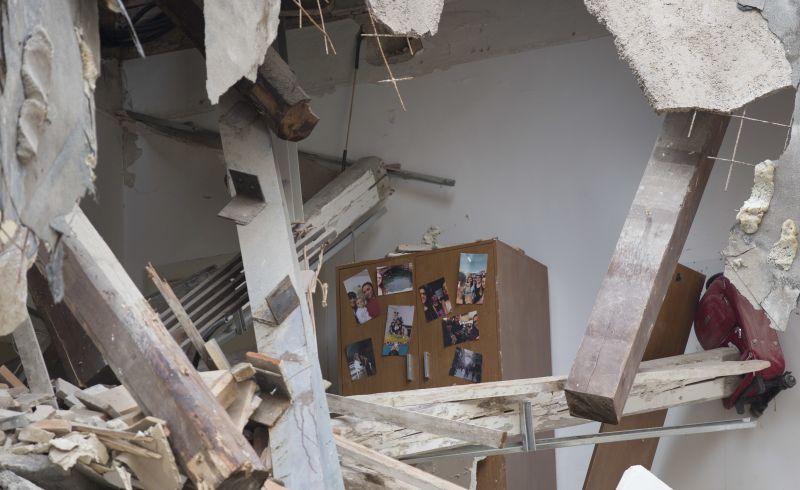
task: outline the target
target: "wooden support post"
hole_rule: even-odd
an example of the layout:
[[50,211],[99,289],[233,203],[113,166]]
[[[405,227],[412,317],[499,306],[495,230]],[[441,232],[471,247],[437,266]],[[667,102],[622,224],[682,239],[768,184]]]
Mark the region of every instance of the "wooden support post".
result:
[[575,416],[615,424],[619,421],[649,337],[692,223],[713,165],[708,156],[715,156],[722,142],[728,122],[728,116],[689,112],[667,114],[636,194],[590,316],[587,329],[571,370],[565,390],[571,414]]
[[[684,352],[690,335],[697,303],[703,288],[705,276],[679,264],[674,274],[643,357],[643,361],[679,355]],[[651,468],[659,441],[658,437],[640,440],[595,445],[589,468],[583,485],[584,490],[612,490],[616,489],[622,475],[630,466],[639,465]],[[658,427],[663,425],[667,414],[667,409],[624,417],[619,425],[601,424],[600,433],[614,431]]]
[[297,305],[289,312],[281,310],[282,322],[276,322],[266,301],[287,276],[297,292],[299,268],[294,243],[281,193],[281,186],[271,149],[271,138],[266,126],[251,105],[241,101],[236,92],[230,91],[220,100],[220,130],[227,169],[250,174],[258,178],[267,206],[246,226],[237,226],[250,304],[253,311],[258,352],[282,361],[292,398],[292,405],[270,430],[270,447],[275,478],[285,482],[288,488],[343,488],[341,473],[333,439],[317,353],[316,339],[304,294],[297,294]]
[[76,208],[62,224],[70,231],[61,238],[65,249],[64,267],[65,303],[107,360],[117,376],[145,413],[165,420],[170,428],[172,448],[188,477],[200,488],[259,489],[267,476],[258,457],[243,436],[237,432],[232,422],[131,280],[111,251],[80,209]]
[[[280,138],[290,141],[299,141],[309,136],[319,120],[310,108],[308,95],[304,92],[292,70],[280,57],[274,49],[270,48],[260,69],[255,82],[243,79],[236,83],[235,89],[252,102],[263,116],[270,128]],[[201,53],[205,53],[205,44],[204,35],[205,25],[202,7],[194,0],[157,0],[158,7],[178,25]]]
[[26,376],[28,387],[32,393],[52,395],[52,400],[48,403],[57,409],[55,396],[41,349],[40,345],[36,336],[31,319],[28,317],[13,333],[13,338]]

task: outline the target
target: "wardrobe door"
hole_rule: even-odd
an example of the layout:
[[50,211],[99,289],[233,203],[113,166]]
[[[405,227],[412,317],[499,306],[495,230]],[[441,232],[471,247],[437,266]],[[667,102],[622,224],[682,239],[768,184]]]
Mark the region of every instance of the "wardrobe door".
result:
[[[413,269],[410,277],[406,278],[401,267],[391,267],[410,263],[414,260],[407,256],[350,265],[337,269],[337,315],[339,320],[338,331],[340,392],[342,396],[414,389],[420,387],[419,325],[416,320]],[[363,285],[366,281],[365,270],[369,276],[369,282],[378,306],[369,308],[378,315],[372,318],[363,302]],[[386,349],[387,313],[391,313],[390,320],[404,320],[402,326],[395,324]],[[354,311],[345,283],[353,292],[359,292]],[[371,344],[371,359],[368,351],[360,347]],[[410,321],[410,338],[405,345],[403,341],[409,330]],[[380,283],[377,276],[379,269],[384,273]],[[354,363],[354,352],[359,352],[359,359]],[[390,291],[403,289],[407,291],[386,294]]]
[[[423,368],[422,387],[435,387],[471,383],[478,379],[482,381],[496,381],[501,379],[497,317],[496,262],[494,241],[488,241],[465,246],[446,249],[417,255],[415,282],[418,298],[417,321],[420,325],[421,355]],[[484,295],[480,304],[472,304],[473,298],[465,298],[463,304],[459,304],[459,267],[462,254],[486,254]],[[444,278],[451,308],[444,318],[426,313],[420,289],[426,287],[425,295],[435,295],[441,278]],[[459,349],[463,349],[461,356],[462,362],[454,367],[454,360]],[[466,334],[464,328],[472,320],[472,329],[477,329],[477,335],[470,329]],[[443,311],[432,304],[430,298],[425,298],[429,309],[433,306],[434,310]],[[481,355],[479,362],[472,353]],[[473,323],[477,314],[477,326]],[[472,257],[478,261],[482,257]],[[442,320],[450,320],[446,325]]]

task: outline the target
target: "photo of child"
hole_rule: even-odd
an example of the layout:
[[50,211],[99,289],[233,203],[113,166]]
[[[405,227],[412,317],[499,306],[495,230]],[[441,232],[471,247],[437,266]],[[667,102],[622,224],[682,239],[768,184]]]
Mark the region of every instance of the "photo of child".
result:
[[410,340],[413,321],[414,310],[414,306],[408,305],[389,305],[388,307],[384,343],[382,351],[382,356],[404,356],[408,354]]
[[456,350],[449,374],[451,376],[457,377],[477,383],[481,382],[482,368],[482,354],[458,347]]
[[452,311],[452,305],[450,301],[445,280],[443,277],[417,288],[423,308],[426,320],[429,321],[444,317]]
[[472,254],[462,253],[460,256],[460,263],[458,279],[458,288],[456,302],[458,304],[483,304],[484,300],[486,283],[486,274],[488,262],[488,254]]
[[358,324],[362,324],[380,315],[380,305],[372,282],[368,271],[365,269],[356,275],[343,281],[345,288],[347,292],[348,302],[353,311],[355,317]]
[[479,324],[477,311],[473,311],[459,316],[453,315],[448,318],[442,318],[443,339],[445,347],[465,342],[479,339]]
[[351,380],[355,381],[376,374],[376,367],[372,344],[372,340],[368,338],[351,344],[346,346],[346,356],[350,373]]
[[394,265],[377,267],[376,273],[377,279],[378,296],[413,291],[413,263],[409,262],[410,263]]

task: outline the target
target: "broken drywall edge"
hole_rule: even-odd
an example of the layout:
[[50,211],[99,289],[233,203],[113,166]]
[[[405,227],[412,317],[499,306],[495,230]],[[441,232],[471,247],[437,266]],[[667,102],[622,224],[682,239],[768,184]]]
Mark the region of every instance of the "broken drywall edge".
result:
[[786,219],[781,228],[781,234],[779,239],[770,250],[768,257],[769,262],[785,271],[789,270],[793,263],[797,252],[798,244],[797,235],[798,237],[798,230],[794,221],[790,219]]
[[394,33],[420,37],[427,34],[436,35],[444,4],[444,0],[366,0],[369,9],[374,17],[389,28]]
[[764,215],[768,210],[774,191],[774,177],[775,167],[772,161],[766,160],[756,165],[754,172],[754,184],[750,196],[744,203],[736,217],[742,229],[745,233],[752,234],[756,232]]
[[763,96],[792,85],[791,68],[781,43],[758,12],[742,12],[731,0],[708,0],[701,2],[664,2],[660,0],[584,0],[588,9],[613,34],[620,57],[629,64],[651,105],[658,111],[684,111],[693,109],[727,113]]
[[205,23],[205,46],[207,79],[206,86],[208,97],[212,104],[218,103],[219,97],[243,77],[255,82],[259,67],[262,63],[269,47],[277,35],[281,1],[277,0],[253,0],[245,2],[231,2],[227,0],[205,0],[203,8]]

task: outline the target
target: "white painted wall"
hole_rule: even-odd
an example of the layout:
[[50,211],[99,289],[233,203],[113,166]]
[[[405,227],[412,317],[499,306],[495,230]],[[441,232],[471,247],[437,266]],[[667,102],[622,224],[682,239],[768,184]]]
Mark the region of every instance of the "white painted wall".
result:
[[[443,228],[442,244],[453,244],[497,236],[549,266],[550,280],[553,372],[567,373],[580,343],[593,302],[661,123],[646,103],[626,66],[618,60],[609,37],[473,62],[400,84],[409,112],[401,112],[391,87],[385,84],[358,86],[349,153],[355,158],[374,154],[411,170],[456,178],[456,188],[441,188],[417,182],[393,181],[396,192],[388,201],[389,212],[364,235],[328,263],[322,278],[332,284],[335,264],[381,257],[400,243],[417,243],[425,229],[434,224]],[[657,456],[654,473],[676,489],[795,488],[793,473],[777,466],[782,455],[797,453],[790,446],[800,437],[800,427],[788,419],[800,402],[800,390],[780,396],[777,413],[767,413],[761,428],[746,433],[663,440]],[[753,178],[750,168],[734,167],[728,192],[723,191],[729,165],[717,163],[681,261],[710,274],[720,270],[719,254],[738,207],[746,197]],[[330,155],[341,154],[350,88],[345,85],[313,102],[322,121],[301,148]],[[779,154],[786,134],[780,129],[745,123],[736,158],[750,162]],[[588,447],[558,450],[559,489],[580,489],[592,450]],[[318,327],[324,366],[332,380],[336,375],[335,311],[329,307]],[[714,404],[670,412],[669,423],[736,417]],[[792,100],[784,96],[762,101],[748,110],[752,116],[788,120]],[[796,327],[784,336],[789,358],[799,356]],[[729,157],[733,139],[730,135],[721,155]],[[565,435],[588,430],[584,428],[560,431]],[[689,350],[700,350],[694,339]]]
[[[610,39],[605,38],[477,61],[419,77],[400,85],[409,110],[402,113],[388,84],[358,86],[350,148],[352,158],[375,155],[413,170],[457,178],[456,188],[441,188],[417,182],[393,181],[396,192],[388,201],[389,212],[371,230],[330,260],[322,278],[332,284],[335,264],[380,257],[400,243],[416,242],[429,225],[441,225],[443,245],[497,236],[550,267],[553,372],[568,373],[596,294],[661,122],[651,111],[627,69],[617,58]],[[145,262],[164,263],[236,250],[234,229],[215,215],[227,200],[218,155],[141,131],[136,142],[142,153],[123,170],[136,174],[132,186],[124,188],[124,265],[140,285]],[[779,396],[776,411],[765,414],[761,428],[745,433],[715,435],[666,441],[661,444],[653,472],[676,489],[710,489],[793,488],[795,477],[784,461],[796,452],[792,444],[800,438],[800,426],[789,419],[800,404],[800,389]],[[145,113],[176,119],[190,118],[213,128],[213,111],[205,102],[203,63],[196,53],[188,51],[126,62],[127,106]],[[718,250],[723,246],[736,209],[746,197],[752,177],[751,169],[734,167],[729,191],[723,192],[728,166],[717,164],[684,253],[683,262],[712,274],[719,269]],[[313,100],[321,121],[302,149],[333,155],[341,155],[350,89],[340,84],[332,93]],[[737,158],[750,162],[778,154],[785,135],[746,123]],[[560,489],[580,489],[591,452],[586,447],[558,451],[558,478]],[[328,379],[336,380],[335,316],[332,307],[323,312],[318,304],[320,353]],[[670,423],[734,417],[715,404],[670,412]],[[750,116],[787,119],[792,106],[786,97],[765,100],[750,109]],[[791,368],[799,353],[796,324],[782,337]],[[100,166],[114,166],[111,175],[123,168],[111,158],[101,158]],[[99,169],[99,185],[117,185]],[[729,154],[733,141],[727,141],[723,154]]]

